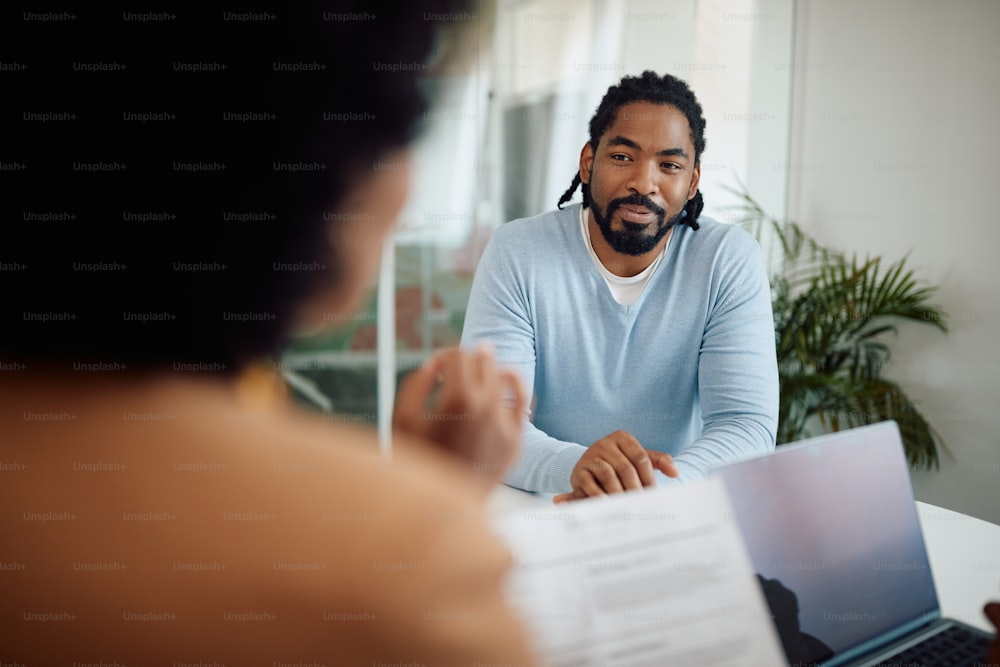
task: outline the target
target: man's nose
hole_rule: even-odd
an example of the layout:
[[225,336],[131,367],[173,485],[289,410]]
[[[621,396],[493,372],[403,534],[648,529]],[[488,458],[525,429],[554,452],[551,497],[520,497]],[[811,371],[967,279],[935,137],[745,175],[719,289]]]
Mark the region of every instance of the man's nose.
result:
[[657,165],[643,162],[638,162],[632,171],[631,177],[627,184],[628,189],[641,195],[649,195],[655,193],[657,187],[656,183]]

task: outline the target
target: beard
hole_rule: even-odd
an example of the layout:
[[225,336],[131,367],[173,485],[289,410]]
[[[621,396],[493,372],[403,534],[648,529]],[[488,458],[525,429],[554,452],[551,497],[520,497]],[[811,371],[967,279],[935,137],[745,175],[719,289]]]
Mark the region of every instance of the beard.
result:
[[[646,197],[636,194],[627,197],[614,199],[609,202],[606,211],[602,211],[591,197],[591,210],[595,221],[605,240],[616,252],[632,256],[640,256],[652,251],[675,224],[680,221],[684,209],[668,219],[666,217],[666,211]],[[656,214],[654,232],[648,232],[649,225],[642,225],[621,219],[622,230],[611,229],[611,219],[616,210],[623,205],[641,206]]]

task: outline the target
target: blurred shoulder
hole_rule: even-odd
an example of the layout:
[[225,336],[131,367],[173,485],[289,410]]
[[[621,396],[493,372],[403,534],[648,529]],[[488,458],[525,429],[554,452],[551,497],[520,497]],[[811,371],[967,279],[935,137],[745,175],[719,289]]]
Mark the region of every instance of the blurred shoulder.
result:
[[[31,386],[0,382],[0,426],[9,437],[0,440],[0,459],[17,461],[19,472],[0,488],[0,499],[11,511],[0,517],[0,527],[16,547],[8,558],[30,566],[0,605],[0,612],[24,609],[45,592],[60,591],[55,599],[74,606],[82,619],[101,619],[100,610],[160,607],[175,615],[180,650],[192,654],[209,649],[237,664],[297,654],[329,655],[333,646],[347,664],[390,663],[409,657],[430,664],[472,664],[476,655],[527,663],[524,635],[501,593],[511,556],[490,531],[480,491],[455,463],[429,445],[399,438],[391,461],[379,454],[375,430],[288,409],[268,409],[220,382],[159,377],[146,382],[80,381],[68,376]],[[63,661],[71,650],[107,653],[130,637],[125,658],[140,662],[162,637],[137,634],[134,622],[98,629],[80,620],[54,643],[38,632],[20,637],[16,647]],[[67,553],[83,562],[116,554],[129,568],[117,577],[129,584],[111,588],[104,578],[81,576],[66,566]],[[253,641],[225,615],[248,609],[267,612],[271,621],[255,627]],[[45,540],[37,539],[37,521],[22,521],[22,512],[71,518],[45,530]],[[453,623],[429,623],[446,612],[468,621],[459,632]]]

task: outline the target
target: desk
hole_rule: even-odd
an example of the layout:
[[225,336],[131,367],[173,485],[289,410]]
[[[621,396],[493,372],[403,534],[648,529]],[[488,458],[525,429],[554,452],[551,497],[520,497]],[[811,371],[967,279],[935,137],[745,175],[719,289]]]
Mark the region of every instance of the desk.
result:
[[1000,526],[944,508],[917,501],[917,507],[939,600],[943,615],[952,617],[991,632],[993,628],[982,612],[982,608],[988,600],[1000,600]]
[[[982,608],[988,600],[1000,600],[1000,526],[940,507],[917,501],[917,507],[939,600],[943,615],[952,617],[989,632],[994,630],[982,612]],[[551,500],[501,485],[492,495],[489,501],[490,516],[497,517],[514,512],[552,508]]]

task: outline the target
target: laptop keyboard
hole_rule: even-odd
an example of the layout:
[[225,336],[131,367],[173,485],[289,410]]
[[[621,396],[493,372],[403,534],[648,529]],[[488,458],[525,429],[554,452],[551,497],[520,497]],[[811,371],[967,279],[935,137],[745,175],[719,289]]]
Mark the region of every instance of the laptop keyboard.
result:
[[911,647],[880,662],[877,667],[978,667],[984,665],[986,650],[990,640],[959,626],[950,626],[941,632]]

